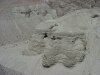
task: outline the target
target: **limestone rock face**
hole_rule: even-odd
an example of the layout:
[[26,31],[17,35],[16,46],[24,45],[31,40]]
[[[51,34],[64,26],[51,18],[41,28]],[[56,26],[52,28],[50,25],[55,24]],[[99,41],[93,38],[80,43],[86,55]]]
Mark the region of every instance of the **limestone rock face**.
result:
[[[32,35],[35,36],[31,38],[34,40],[33,43],[30,39],[30,44],[28,52],[26,50],[25,55],[35,55],[42,54],[42,62],[41,64],[45,67],[50,67],[58,63],[60,63],[69,68],[74,66],[80,62],[82,62],[84,59],[86,55],[86,51],[90,48],[88,48],[90,43],[87,41],[89,40],[88,37],[90,36],[91,30],[97,26],[97,24],[91,22],[96,20],[93,20],[97,18],[95,18],[92,17],[94,13],[90,8],[91,13],[86,13],[86,11],[89,12],[87,9],[83,9],[84,10],[80,11],[81,10],[73,12],[71,14],[67,14],[67,15],[62,17],[58,19],[53,20],[49,20],[45,22],[41,23],[35,27],[35,31],[37,31]],[[36,46],[36,45],[40,45],[41,46]],[[100,16],[96,17],[98,18]],[[35,40],[37,41],[35,42],[34,42]],[[97,13],[98,14],[99,16],[99,13]],[[85,18],[80,18],[83,17]],[[31,48],[31,53],[30,51]],[[91,28],[88,28],[89,27]],[[36,48],[38,49],[35,49]],[[42,51],[39,51],[40,50]],[[38,53],[39,52],[41,53]]]
[[57,13],[58,16],[62,16],[71,11],[73,11],[84,8],[88,8],[95,7],[98,2],[97,0],[45,0],[46,3],[52,8],[56,9]]
[[[65,66],[68,67],[72,67],[79,62],[82,62],[83,61],[85,57],[86,45],[87,45],[86,36],[84,32],[78,31],[78,28],[77,31],[74,31],[74,29],[68,28],[66,28],[70,30],[67,31],[65,28],[65,30],[61,32],[62,31],[58,31],[61,29],[57,29],[55,28],[59,26],[55,26],[55,23],[54,25],[51,29],[52,24],[50,27],[48,24],[47,30],[49,31],[46,31],[45,27],[43,31],[43,28],[42,30],[40,25],[40,30],[39,31],[39,26],[35,27],[37,28],[36,31],[38,33],[33,34],[33,35],[30,40],[29,49],[29,51],[28,52],[24,52],[24,55],[29,55],[30,52],[31,56],[33,52],[33,56],[35,54],[43,54],[42,61],[42,65],[45,67],[50,67],[55,64],[57,63],[61,63]],[[60,26],[59,28],[61,28]],[[68,32],[65,32],[66,31]]]
[[76,34],[74,35],[73,33],[73,36],[70,36],[66,34],[61,36],[53,36],[52,39],[48,42],[49,43],[45,45],[47,45],[45,51],[44,49],[43,63],[42,63],[44,67],[48,67],[46,66],[50,67],[58,62],[62,63],[67,67],[72,67],[78,62],[84,61],[83,60],[85,56],[86,46],[86,39],[82,37],[86,35],[83,34],[83,36],[79,36],[82,34]]

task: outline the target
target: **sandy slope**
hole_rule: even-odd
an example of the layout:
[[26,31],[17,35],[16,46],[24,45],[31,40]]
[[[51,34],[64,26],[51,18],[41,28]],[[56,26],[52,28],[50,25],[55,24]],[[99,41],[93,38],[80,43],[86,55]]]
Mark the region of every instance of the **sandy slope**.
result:
[[[25,40],[30,37],[31,33],[32,34],[33,31],[34,33],[34,25],[39,24],[41,19],[38,17],[31,18],[29,19],[17,18],[18,20],[16,21],[14,16],[13,16],[12,12],[11,12],[14,7],[18,6],[22,6],[33,5],[37,3],[41,3],[41,1],[46,1],[44,0],[0,0],[0,46],[3,45],[16,42]],[[95,6],[99,6],[100,4],[99,4],[100,2],[98,1],[97,0],[97,5]],[[64,10],[60,10],[59,13],[61,13],[61,11],[66,12],[65,8]],[[62,2],[61,5],[63,6]],[[59,6],[59,4],[56,5]],[[56,6],[55,4],[54,6]],[[61,9],[63,9],[62,7]]]
[[17,38],[18,35],[21,39],[21,40],[25,38],[21,38],[22,35],[19,34],[21,34],[18,29],[18,25],[14,22],[12,16],[11,18],[12,14],[11,12],[12,8],[16,7],[14,6],[26,5],[33,4],[32,0],[28,1],[29,0],[13,0],[7,1],[9,0],[5,0],[1,2],[0,3],[0,45],[2,45],[6,44],[10,42],[10,43],[13,42],[20,40]]
[[[77,64],[76,67],[72,68],[67,68],[62,65],[63,64],[58,64],[50,68],[46,68],[48,69],[42,67],[41,62],[42,64],[41,59],[41,55],[37,56],[23,56],[21,53],[21,51],[25,50],[23,49],[27,49],[26,46],[27,48],[27,43],[26,45],[24,41],[23,43],[19,43],[15,45],[15,48],[14,45],[11,45],[0,48],[0,64],[1,64],[6,67],[10,68],[14,70],[25,74],[26,75],[52,75],[50,74],[55,75],[87,75],[90,73],[90,72],[88,73],[85,69],[89,69],[88,70],[91,68],[86,68],[85,66],[87,65],[84,63],[88,63],[90,62],[86,60],[80,64]],[[87,72],[88,74],[83,74]],[[84,72],[84,70],[86,71]]]
[[97,9],[91,9],[89,10],[85,9],[74,12],[71,13],[61,18],[55,20],[51,20],[41,23],[40,26],[41,24],[44,30],[44,27],[49,25],[50,23],[48,22],[53,22],[59,24],[58,28],[60,32],[61,27],[65,28],[65,31],[67,27],[78,28],[84,31],[88,39],[87,38],[88,42],[86,56],[85,60],[81,63],[77,64],[74,68],[67,68],[62,65],[63,64],[58,64],[48,69],[42,67],[41,62],[41,55],[35,56],[28,56],[22,55],[22,51],[27,49],[28,42],[22,42],[10,45],[4,46],[3,45],[0,49],[0,64],[4,65],[4,66],[15,70],[25,74],[28,75],[99,75],[100,73],[100,52],[99,48],[100,49],[99,45],[100,45],[100,27],[100,18],[99,16],[94,18],[93,17],[96,13],[96,15],[100,15],[100,9],[96,8]]
[[18,72],[5,67],[1,65],[0,66],[0,75],[25,75],[23,74]]

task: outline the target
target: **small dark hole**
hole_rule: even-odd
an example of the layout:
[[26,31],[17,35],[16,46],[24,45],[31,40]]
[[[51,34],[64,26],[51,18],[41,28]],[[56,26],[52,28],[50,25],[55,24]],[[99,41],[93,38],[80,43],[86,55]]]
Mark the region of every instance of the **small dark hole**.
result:
[[94,18],[99,17],[100,16],[96,14],[91,17]]
[[52,26],[48,29],[53,29],[55,27],[53,26]]
[[56,40],[61,40],[63,38],[59,37],[56,37],[54,36],[50,39],[54,40],[58,39]]
[[65,67],[69,68],[73,68],[75,64],[74,63],[66,66]]
[[55,40],[56,40],[56,37],[54,36],[50,39]]
[[43,65],[43,64],[41,65],[45,68],[50,68],[52,66]]
[[48,37],[48,34],[46,33],[44,33],[44,35],[43,39]]

